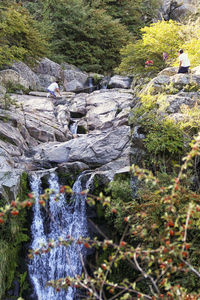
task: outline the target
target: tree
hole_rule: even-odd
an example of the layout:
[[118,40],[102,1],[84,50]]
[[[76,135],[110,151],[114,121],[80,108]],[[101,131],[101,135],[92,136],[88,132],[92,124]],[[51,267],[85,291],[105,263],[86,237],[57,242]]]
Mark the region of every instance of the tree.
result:
[[157,9],[159,4],[159,0],[142,0],[144,1],[138,0],[119,0],[115,1],[111,0],[84,0],[92,7],[99,9],[105,9],[107,13],[115,19],[120,20],[120,23],[124,24],[127,28],[135,37],[139,37],[141,33],[140,33],[139,29],[145,25],[150,24],[155,16],[155,19],[157,16]]
[[[182,48],[187,51],[192,63],[191,66],[193,67],[197,66],[200,62],[200,53],[198,47],[199,43],[200,25],[198,20],[195,24],[192,22],[186,25],[171,20],[167,21],[162,20],[145,27],[141,29],[142,34],[142,38],[134,43],[130,43],[121,50],[122,60],[120,65],[118,71],[122,72],[133,73],[148,73],[151,69],[154,73],[160,70],[167,65],[177,65],[177,53],[178,49]],[[149,68],[145,68],[145,61],[151,59],[155,63]],[[166,64],[163,60],[163,52],[167,52],[169,56]],[[194,49],[193,47],[196,42],[196,46]]]
[[37,28],[37,24],[32,18],[27,10],[20,4],[12,4],[2,9],[0,15],[1,24],[0,27],[0,66],[7,64],[11,64],[15,60],[22,60],[30,64],[34,64],[35,61],[41,57],[43,57],[47,52],[47,43],[43,35],[41,35]]
[[109,72],[120,63],[120,48],[125,45],[130,38],[130,35],[125,27],[117,20],[113,20],[112,17],[106,14],[105,10],[92,8],[87,5],[81,0],[60,0],[58,1],[47,0],[38,2],[34,4],[25,4],[33,13],[37,19],[41,21],[48,33],[51,45],[51,55],[49,56],[51,59],[60,63],[64,61],[75,65],[87,71],[104,72]]

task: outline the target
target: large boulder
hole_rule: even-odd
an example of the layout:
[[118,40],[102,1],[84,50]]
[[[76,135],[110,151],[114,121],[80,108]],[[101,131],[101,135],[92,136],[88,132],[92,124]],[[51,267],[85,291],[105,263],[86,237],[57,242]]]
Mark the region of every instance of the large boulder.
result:
[[40,83],[41,88],[38,90],[42,91],[46,91],[47,93],[47,89],[48,87],[51,83],[56,81],[56,77],[48,74],[38,74],[38,76]]
[[20,85],[25,89],[29,89],[30,85],[30,83],[21,76],[17,71],[9,69],[5,70],[0,71],[0,82],[3,86],[7,86],[8,84],[12,84],[12,86],[19,85]]
[[143,93],[147,93],[150,92],[152,94],[156,94],[163,91],[164,87],[170,83],[170,76],[164,75],[158,75],[158,76],[154,78],[143,88],[141,92]]
[[[21,108],[22,106],[23,110],[22,119],[29,134],[34,140],[39,142],[58,141],[65,141],[73,137],[72,136],[68,128],[67,124],[69,121],[69,113],[67,107],[63,106],[55,106],[51,99],[44,97],[40,97],[28,95],[11,95],[12,99],[16,101]],[[20,114],[20,107],[18,110]]]
[[[185,95],[178,94],[174,95],[167,95],[165,99],[165,104],[157,102],[161,107],[161,111],[163,106],[164,108],[165,106],[165,111],[169,113],[175,113],[180,112],[181,106],[183,105],[187,105],[188,107],[192,107],[195,105],[196,101],[195,96],[194,98],[189,96],[188,93],[183,94]],[[163,100],[162,101],[163,103]]]
[[[103,130],[117,125],[116,122],[123,118],[124,119],[128,120],[129,111],[130,105],[133,100],[133,96],[128,89],[126,93],[124,90],[116,89],[110,90],[104,90],[96,91],[91,94],[87,96],[86,101],[87,107],[86,105],[87,111],[86,118],[89,130],[96,130],[94,129]],[[128,123],[123,121],[121,124],[126,124]],[[120,121],[119,124],[120,125]]]
[[32,90],[36,90],[36,91],[41,89],[40,81],[38,77],[27,65],[22,62],[16,62],[12,64],[11,69],[17,71],[24,80],[29,83],[29,88]]
[[55,78],[60,79],[62,78],[62,69],[60,65],[54,62],[47,58],[43,58],[34,69],[35,73],[39,75],[39,74],[48,75],[54,76]]
[[181,74],[177,74],[171,77],[170,80],[172,82],[173,86],[179,89],[180,89],[185,86],[189,84],[191,80],[190,75],[186,74],[185,74],[179,73]]
[[85,116],[87,112],[86,107],[86,98],[88,94],[84,93],[79,93],[81,94],[74,95],[74,96],[68,103],[69,110],[71,114],[71,116],[76,118],[77,117]]
[[130,130],[129,126],[122,126],[110,131],[106,131],[93,134],[84,135],[78,138],[73,139],[67,142],[61,143],[49,143],[40,145],[36,150],[37,152],[36,159],[42,160],[53,163],[59,163],[80,161],[86,164],[90,167],[95,167],[103,165],[108,163],[119,158],[121,155],[129,145],[129,138]]
[[168,76],[172,76],[177,74],[178,72],[178,67],[168,67],[164,69],[160,72],[159,72],[158,76],[164,75]]
[[12,200],[16,200],[17,195],[19,190],[20,184],[20,180],[22,172],[22,170],[11,170],[13,171],[0,172],[0,193],[4,199],[5,199],[10,202]]
[[64,63],[66,64],[62,64],[63,69],[64,67],[63,74],[63,83],[65,91],[84,91],[84,87],[85,89],[87,86],[88,77],[89,77],[87,73],[83,72],[79,69],[71,65]]
[[0,168],[1,172],[11,171],[14,167],[14,161],[8,153],[0,147]]
[[195,75],[199,76],[200,74],[200,66],[196,66],[198,67],[193,68],[191,71],[193,75]]
[[111,77],[110,81],[108,83],[108,87],[111,88],[118,88],[129,89],[131,85],[131,83],[132,81],[130,77],[124,76],[116,75],[112,77]]

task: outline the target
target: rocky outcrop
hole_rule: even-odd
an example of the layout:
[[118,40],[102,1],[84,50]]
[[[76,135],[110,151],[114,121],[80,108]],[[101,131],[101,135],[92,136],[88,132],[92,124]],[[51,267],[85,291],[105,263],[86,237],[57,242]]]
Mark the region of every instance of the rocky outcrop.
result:
[[63,84],[65,91],[80,91],[87,87],[87,83],[88,77],[89,77],[87,73],[83,72],[79,69],[71,65],[64,63],[63,65],[62,63],[63,71]]
[[[77,124],[77,132],[73,136],[74,138],[62,143],[57,141],[51,142],[45,142],[31,148],[32,152],[31,157],[33,167],[40,168],[44,166],[53,166],[56,164],[65,164],[66,168],[68,164],[82,164],[96,170],[105,178],[110,180],[118,169],[129,165],[129,138],[130,130],[128,124],[128,118],[130,103],[134,100],[130,90],[116,89],[111,90],[106,90],[96,91],[90,94],[85,93],[76,95],[72,93],[67,99],[65,105],[61,106],[57,106],[57,119],[61,115],[61,119],[66,121],[66,117],[63,115],[64,110],[68,110],[68,123],[64,124],[70,128],[69,124]],[[29,160],[29,169],[30,167],[30,158]],[[62,124],[61,120],[58,122]]]
[[[144,87],[140,93],[140,96],[145,95],[153,96],[152,99],[156,99],[156,109],[155,113],[162,119],[168,119],[172,120],[176,123],[183,122],[189,122],[189,116],[185,112],[194,107],[196,111],[200,110],[200,67],[196,67],[188,74],[177,74],[177,68],[167,68],[163,70]],[[142,166],[142,162],[144,158],[145,154],[145,128],[137,125],[137,121],[134,121],[134,127],[132,128],[131,145],[131,163],[133,163]],[[132,115],[134,114],[134,104],[133,106]],[[141,119],[144,116],[140,116]]]
[[54,62],[47,58],[45,58],[41,60],[34,69],[34,70],[37,75],[41,74],[44,75],[48,75],[53,76],[58,79],[61,79],[62,77],[62,69],[60,65]]
[[176,93],[177,92],[182,89],[184,90],[188,88],[190,86],[198,86],[200,83],[200,77],[199,68],[195,68],[194,70],[191,70],[191,74],[174,74],[174,68],[166,68],[168,69],[164,70],[158,74],[158,76],[153,79],[143,88],[142,93],[147,93],[156,94],[160,92],[164,92],[168,90],[170,94],[170,89],[177,89]]
[[111,77],[110,81],[108,83],[108,87],[111,88],[118,88],[129,89],[132,81],[130,77],[124,76],[114,75],[116,76]]
[[27,82],[29,83],[29,89],[34,90],[41,90],[41,88],[40,81],[38,77],[27,65],[22,62],[15,62],[11,67],[11,69],[19,73],[22,78]]
[[196,0],[163,0],[162,3],[161,16],[166,20],[172,19],[177,20],[179,20],[189,14],[197,12],[198,4]]
[[28,81],[21,76],[17,71],[9,69],[5,70],[0,71],[0,82],[3,86],[7,86],[12,84],[12,86],[19,85],[23,87],[25,89],[29,89],[30,85]]
[[121,126],[113,131],[102,132],[80,136],[70,141],[62,143],[41,144],[40,147],[37,147],[37,158],[39,154],[39,159],[42,160],[59,163],[80,161],[92,167],[100,166],[106,164],[115,159],[119,158],[121,154],[126,148],[129,142],[129,126]]
[[11,66],[7,66],[7,70],[0,71],[0,83],[6,86],[11,83],[13,88],[17,91],[19,88],[19,84],[22,88],[21,94],[26,89],[33,91],[37,91],[46,92],[49,85],[54,81],[59,80],[59,85],[62,91],[67,92],[84,92],[86,93],[91,92],[98,88],[121,88],[126,89],[130,88],[131,83],[132,79],[128,77],[116,75],[112,77],[105,77],[100,74],[91,73],[87,74],[88,73],[82,71],[78,68],[72,65],[65,63],[59,64],[54,62],[47,58],[44,58],[40,61],[38,61],[37,65],[34,67],[32,69],[22,62],[14,62]]
[[[95,169],[105,180],[111,180],[117,171],[129,165],[129,137],[130,131],[128,123],[129,108],[133,100],[132,91],[126,88],[129,86],[123,86],[127,89],[121,88],[108,89],[99,90],[89,94],[85,93],[76,94],[73,92],[62,92],[62,98],[54,100],[50,98],[46,98],[46,92],[36,91],[32,91],[29,95],[17,94],[10,94],[10,98],[9,109],[2,107],[0,114],[0,146],[3,152],[1,159],[2,168],[9,171],[9,166],[16,171],[31,170],[50,169],[56,166],[64,165],[66,170],[74,168],[79,170],[88,169]],[[69,88],[74,79],[81,83],[80,87],[84,87],[88,78],[87,74],[72,66],[65,64],[61,66],[47,59],[43,59],[38,65],[34,73],[26,66],[21,63],[15,63],[11,69],[5,70],[5,74],[14,74],[15,78],[19,78],[23,82],[28,82],[26,87],[37,88],[44,91],[44,86],[54,79],[62,78]],[[2,93],[6,92],[3,87]]]

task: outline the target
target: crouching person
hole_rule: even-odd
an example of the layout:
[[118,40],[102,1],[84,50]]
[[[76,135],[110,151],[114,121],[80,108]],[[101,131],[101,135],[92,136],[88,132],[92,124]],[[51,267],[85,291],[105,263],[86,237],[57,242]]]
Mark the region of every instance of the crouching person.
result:
[[57,98],[56,93],[56,92],[61,96],[60,90],[58,85],[59,81],[58,80],[54,82],[49,85],[47,89],[48,90],[47,97],[47,98],[49,97],[53,97],[55,99]]

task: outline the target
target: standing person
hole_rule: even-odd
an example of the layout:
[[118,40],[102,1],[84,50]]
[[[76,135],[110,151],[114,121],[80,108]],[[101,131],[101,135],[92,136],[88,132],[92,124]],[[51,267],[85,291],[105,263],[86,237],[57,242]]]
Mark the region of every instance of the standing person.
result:
[[61,96],[60,90],[58,85],[59,81],[58,80],[54,82],[49,85],[47,89],[48,90],[47,97],[48,98],[49,96],[54,98],[55,99],[56,99],[56,95],[55,92],[56,92]]
[[178,52],[179,60],[179,68],[178,73],[188,73],[188,70],[190,66],[190,62],[187,54],[182,51],[184,50],[180,49]]

